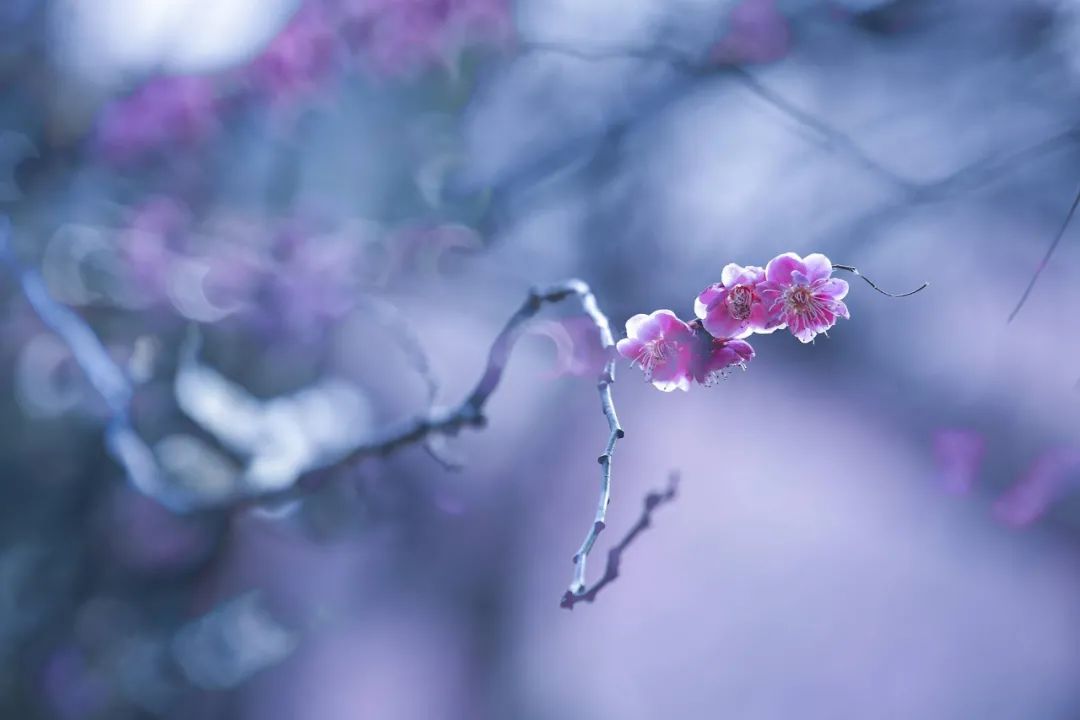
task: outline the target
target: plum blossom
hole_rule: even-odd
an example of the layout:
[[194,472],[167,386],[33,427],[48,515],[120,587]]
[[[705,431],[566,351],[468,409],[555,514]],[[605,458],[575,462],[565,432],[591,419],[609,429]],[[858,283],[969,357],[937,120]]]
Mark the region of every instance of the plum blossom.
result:
[[474,44],[500,45],[510,37],[512,28],[510,4],[505,0],[343,0],[342,32],[347,41],[374,72],[390,76],[406,76],[436,65],[450,65],[454,56],[466,46]]
[[743,267],[732,263],[724,267],[721,274],[721,282],[712,284],[700,293],[695,302],[695,313],[709,334],[717,338],[744,338],[755,332],[765,333],[772,332],[780,323],[772,319],[759,291],[759,286],[765,279],[765,272],[762,268],[754,266]]
[[776,0],[743,0],[730,12],[726,32],[712,49],[712,57],[718,62],[734,64],[755,63],[767,63],[779,60],[787,55],[791,47],[791,31],[788,20],[779,9]]
[[808,255],[805,259],[794,253],[789,252],[779,255],[768,263],[765,270],[765,280],[759,287],[761,296],[769,312],[770,322],[787,326],[795,337],[804,343],[811,342],[817,334],[825,332],[834,325],[838,317],[849,318],[849,312],[842,300],[848,292],[848,282],[831,277],[833,266],[828,258],[818,253]]
[[754,357],[755,353],[751,345],[743,340],[714,337],[704,330],[699,323],[694,323],[696,340],[690,360],[690,375],[696,382],[707,387],[712,386],[725,377],[736,366],[743,368]]
[[115,101],[105,108],[99,120],[96,137],[98,147],[107,159],[117,164],[132,162],[159,151],[177,146],[192,146],[208,137],[218,126],[219,100],[214,80],[203,76],[170,76],[151,79],[126,98]]
[[285,28],[250,65],[249,72],[254,84],[274,99],[285,100],[295,100],[314,90],[334,72],[337,49],[337,38],[333,18],[320,3],[308,3],[303,5]]
[[625,322],[628,336],[617,343],[617,352],[643,370],[646,380],[651,382],[659,390],[669,392],[677,389],[688,390],[691,377],[692,354],[696,340],[692,329],[671,311],[666,309],[656,311],[649,315],[637,314]]

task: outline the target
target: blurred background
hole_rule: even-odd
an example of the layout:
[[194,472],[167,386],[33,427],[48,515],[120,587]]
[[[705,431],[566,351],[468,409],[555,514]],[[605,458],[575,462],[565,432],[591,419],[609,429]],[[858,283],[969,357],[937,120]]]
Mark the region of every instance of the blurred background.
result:
[[[1067,233],[1014,321],[1006,322],[1068,212],[1080,184],[1080,2],[1056,0],[3,0],[0,4],[0,212],[8,217],[0,303],[0,718],[502,719],[593,718],[1076,718],[1080,710],[1080,441],[1079,228]],[[715,387],[660,394],[621,362],[614,394],[627,435],[615,455],[613,502],[589,569],[595,581],[608,548],[639,518],[643,497],[680,471],[680,492],[626,552],[620,579],[569,613],[558,605],[597,503],[598,456],[609,434],[595,391],[598,340],[573,303],[546,309],[526,330],[488,407],[486,428],[342,465],[341,455],[409,419],[461,403],[479,379],[493,338],[533,285],[583,277],[621,335],[628,316],[667,307],[688,318],[696,295],[730,262],[761,265],[785,250],[824,253],[897,292],[931,281],[931,288],[905,300],[885,298],[852,278],[851,319],[806,347],[784,333],[758,338],[754,363]]]

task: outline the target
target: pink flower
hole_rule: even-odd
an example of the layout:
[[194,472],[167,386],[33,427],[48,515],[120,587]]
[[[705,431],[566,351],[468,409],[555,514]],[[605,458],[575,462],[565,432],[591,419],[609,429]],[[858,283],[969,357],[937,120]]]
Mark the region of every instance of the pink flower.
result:
[[754,357],[755,353],[751,345],[743,340],[715,338],[703,329],[700,323],[691,323],[696,328],[694,345],[690,363],[690,375],[697,382],[705,386],[712,386],[725,377],[737,366],[743,368]]
[[776,0],[742,0],[730,13],[725,34],[713,48],[712,55],[716,61],[730,64],[767,63],[781,59],[787,55],[791,47],[791,32],[788,21],[778,8]]
[[696,340],[692,329],[669,310],[658,310],[649,315],[639,314],[631,317],[626,323],[628,337],[617,342],[617,351],[643,370],[646,380],[651,382],[657,389],[667,392],[677,389],[688,390],[690,381],[693,352]]
[[793,252],[779,255],[769,262],[765,270],[765,280],[758,289],[770,315],[770,323],[787,326],[795,337],[805,344],[812,341],[818,333],[825,332],[834,325],[838,317],[849,318],[849,312],[842,300],[848,292],[848,284],[843,280],[831,278],[832,265],[828,258],[818,253],[809,255],[804,259]]
[[114,101],[104,108],[98,122],[96,137],[97,145],[109,161],[120,165],[142,159],[146,156],[174,149],[178,146],[191,147],[208,137],[217,127],[218,99],[213,80],[202,76],[169,76],[151,79],[128,96]]
[[282,32],[273,39],[258,57],[254,59],[249,68],[250,77],[257,87],[276,99],[288,101],[297,99],[314,90],[334,72],[337,38],[333,24],[333,20],[323,6],[317,3],[307,3],[302,6]]
[[770,321],[770,315],[759,292],[759,286],[766,279],[763,268],[752,266],[743,267],[733,263],[725,266],[721,274],[721,282],[708,286],[695,300],[695,314],[700,318],[705,329],[715,338],[743,338],[754,332],[770,333],[779,325],[779,321]]

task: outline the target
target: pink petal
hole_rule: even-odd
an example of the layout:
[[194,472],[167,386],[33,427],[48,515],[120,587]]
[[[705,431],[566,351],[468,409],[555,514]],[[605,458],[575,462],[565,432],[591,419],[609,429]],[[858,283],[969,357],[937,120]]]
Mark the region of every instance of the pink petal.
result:
[[702,323],[705,328],[714,338],[721,339],[732,338],[750,330],[748,321],[741,321],[731,316],[726,307],[721,306],[716,308],[714,312],[709,313]]
[[721,284],[717,283],[711,285],[701,292],[695,300],[695,315],[700,319],[704,319],[710,306],[715,302],[724,298],[726,294],[725,288]]
[[768,282],[783,285],[788,285],[792,283],[792,273],[797,272],[805,273],[805,265],[798,255],[792,252],[788,252],[777,256],[771,260],[766,267],[765,274]]
[[831,262],[825,255],[818,253],[813,253],[805,257],[803,261],[805,268],[804,272],[810,282],[823,279],[829,278],[833,270]]
[[737,284],[737,280],[744,272],[744,268],[738,264],[730,263],[723,268],[721,275],[721,282],[724,286],[729,288]]
[[636,338],[625,338],[619,340],[616,344],[616,349],[621,356],[631,361],[635,361],[644,347],[644,342]]
[[846,296],[849,290],[849,284],[844,280],[836,278],[832,278],[820,283],[815,290],[816,293],[823,293],[828,295],[835,300],[841,300]]
[[643,314],[637,314],[628,319],[625,324],[626,326],[627,335],[631,337],[637,337],[646,323],[648,322],[650,316]]

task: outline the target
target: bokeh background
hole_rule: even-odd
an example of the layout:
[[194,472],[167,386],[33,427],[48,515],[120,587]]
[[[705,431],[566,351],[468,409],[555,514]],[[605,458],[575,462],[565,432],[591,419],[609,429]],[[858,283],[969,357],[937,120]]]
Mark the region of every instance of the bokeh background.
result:
[[[1080,475],[1079,229],[1067,234],[1014,321],[1007,320],[1068,211],[1080,183],[1080,3],[1063,0],[6,0],[0,3],[0,210],[12,222],[0,295],[0,708],[3,718],[499,719],[592,718],[1075,718],[1080,711],[1080,502],[1069,493]],[[614,394],[627,435],[615,456],[613,502],[589,572],[596,579],[608,548],[641,514],[642,498],[678,470],[680,491],[625,554],[621,576],[591,603],[560,610],[575,551],[593,516],[606,427],[595,391],[596,340],[573,305],[546,309],[519,341],[482,430],[329,469],[284,502],[250,502],[251,493],[290,488],[315,465],[412,417],[461,402],[477,381],[493,338],[533,285],[583,277],[620,333],[627,316],[667,306],[684,315],[726,263],[761,264],[781,251],[824,252],[895,291],[932,283],[910,299],[887,299],[852,278],[851,319],[807,347],[782,332],[756,340],[757,359],[717,387],[663,395],[621,364]]]

